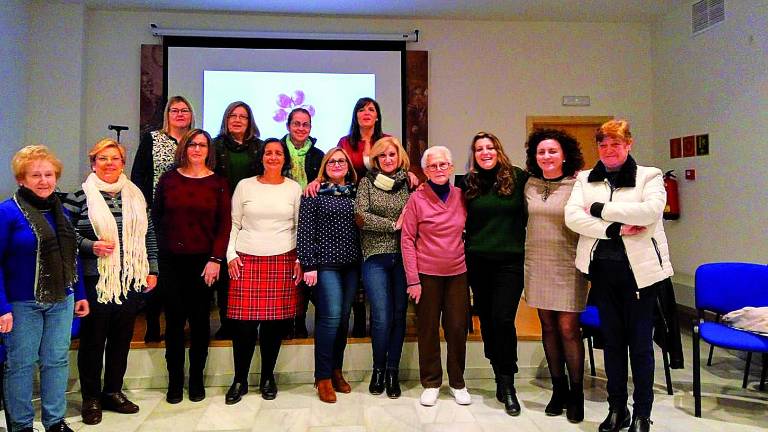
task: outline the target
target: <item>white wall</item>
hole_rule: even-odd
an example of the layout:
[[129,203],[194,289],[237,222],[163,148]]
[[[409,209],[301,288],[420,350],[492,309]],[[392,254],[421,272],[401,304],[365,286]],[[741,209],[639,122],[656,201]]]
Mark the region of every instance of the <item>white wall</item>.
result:
[[[149,31],[149,23],[154,22],[162,27],[315,31],[382,32],[406,31],[418,28],[422,31],[422,42],[411,45],[411,49],[428,50],[430,58],[430,144],[446,145],[455,151],[459,163],[464,166],[469,138],[481,128],[497,133],[506,144],[515,161],[522,163],[526,115],[621,115],[633,120],[640,143],[649,142],[652,130],[651,89],[650,26],[641,24],[536,23],[471,21],[355,19],[190,13],[170,13],[90,10],[86,12],[85,41],[85,142],[90,143],[107,134],[106,125],[111,122],[129,125],[131,130],[123,134],[123,142],[134,152],[138,141],[139,104],[139,51],[141,43],[160,43]],[[560,105],[562,95],[591,95],[594,106],[585,108],[565,108]],[[651,146],[637,145],[639,159],[651,158]]]
[[[654,138],[658,150],[656,164],[662,168],[675,170],[680,176],[686,168],[696,168],[696,181],[680,180],[682,218],[678,221],[666,223],[673,263],[677,273],[692,286],[690,278],[699,264],[711,261],[741,261],[768,262],[768,248],[768,134],[768,4],[763,0],[726,1],[727,17],[725,22],[695,37],[690,34],[690,5],[681,7],[656,24],[653,31],[653,110]],[[710,156],[670,160],[668,145],[669,138],[709,132]],[[679,292],[679,296],[692,299],[692,293]]]
[[26,4],[23,0],[10,0],[4,2],[0,10],[0,60],[0,78],[0,102],[0,129],[3,135],[3,143],[0,147],[0,172],[4,173],[0,178],[0,195],[3,199],[16,189],[16,183],[10,172],[10,162],[14,154],[24,143],[24,127],[26,115],[26,104],[28,89],[27,73],[28,67],[27,35],[29,31],[29,14]]
[[85,10],[84,4],[35,1],[31,3],[30,29],[29,44],[29,93],[27,111],[25,142],[47,144],[65,164],[59,187],[65,191],[78,188],[83,179],[84,160],[83,145],[83,81]]

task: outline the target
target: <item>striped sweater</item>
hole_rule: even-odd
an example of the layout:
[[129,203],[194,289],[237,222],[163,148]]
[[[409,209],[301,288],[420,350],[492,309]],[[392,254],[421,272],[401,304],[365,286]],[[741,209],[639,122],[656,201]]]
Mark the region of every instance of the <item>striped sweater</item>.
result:
[[[97,263],[97,258],[93,251],[93,245],[98,239],[88,216],[88,208],[85,192],[81,189],[76,192],[69,193],[62,201],[65,207],[69,211],[73,225],[77,233],[77,240],[85,276],[98,276]],[[146,238],[147,257],[149,262],[149,274],[158,275],[158,247],[152,220],[148,213],[148,227]],[[119,237],[122,242],[122,201],[120,192],[113,197],[108,193],[101,192],[117,224]],[[120,250],[122,255],[123,249],[121,244]]]

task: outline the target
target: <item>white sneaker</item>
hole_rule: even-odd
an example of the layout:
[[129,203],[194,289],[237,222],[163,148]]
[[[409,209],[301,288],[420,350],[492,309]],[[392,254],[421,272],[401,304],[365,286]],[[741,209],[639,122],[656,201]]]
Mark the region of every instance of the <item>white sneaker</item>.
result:
[[432,406],[436,405],[439,394],[439,388],[425,388],[421,395],[420,400],[420,404],[424,406]]
[[460,405],[467,405],[471,404],[471,397],[466,387],[459,389],[455,389],[450,386],[450,393],[454,398],[456,403]]

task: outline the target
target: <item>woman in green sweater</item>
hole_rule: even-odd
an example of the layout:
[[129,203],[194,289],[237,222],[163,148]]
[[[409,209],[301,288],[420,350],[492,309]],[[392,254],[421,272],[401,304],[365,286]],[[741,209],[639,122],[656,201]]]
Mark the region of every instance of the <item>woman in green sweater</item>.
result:
[[515,416],[521,412],[514,385],[514,375],[517,371],[517,341],[515,318],[523,287],[523,270],[526,218],[523,188],[528,175],[523,170],[512,165],[505,153],[499,139],[491,133],[479,132],[473,137],[467,176],[463,187],[467,206],[466,237],[465,244],[469,283],[472,288],[474,304],[479,315],[485,354],[493,368],[497,384],[496,398],[504,405],[507,414]]

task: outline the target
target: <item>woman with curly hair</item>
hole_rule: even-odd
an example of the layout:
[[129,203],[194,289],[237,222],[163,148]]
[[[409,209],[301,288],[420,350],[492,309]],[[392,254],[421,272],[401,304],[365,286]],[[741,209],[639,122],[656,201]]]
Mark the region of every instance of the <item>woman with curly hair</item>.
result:
[[526,219],[523,189],[528,176],[525,171],[511,164],[498,138],[491,133],[479,132],[472,139],[467,174],[463,188],[465,193],[467,212],[465,249],[469,283],[472,288],[475,307],[479,315],[485,354],[493,368],[497,384],[496,397],[504,406],[507,414],[515,416],[520,414],[520,406],[514,386],[514,375],[517,371],[517,341],[515,318],[523,287],[523,265]]
[[[553,395],[545,410],[546,415],[554,416],[562,414],[564,407],[569,421],[577,423],[584,419],[584,400],[582,379],[584,366],[584,349],[580,334],[579,313],[584,310],[588,291],[585,276],[575,268],[576,246],[579,236],[565,226],[564,209],[575,182],[575,173],[584,166],[584,161],[578,143],[574,137],[562,131],[551,129],[542,129],[531,132],[526,144],[526,167],[531,175],[524,188],[528,218],[525,248],[525,292],[528,305],[537,308],[542,327],[542,341],[553,386]],[[564,374],[567,365],[568,377]]]

